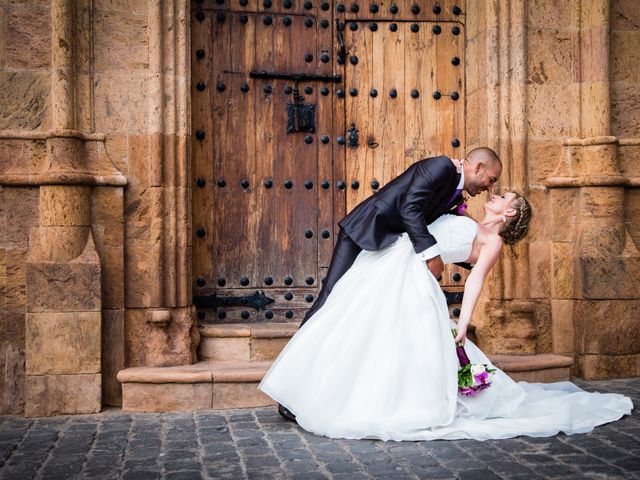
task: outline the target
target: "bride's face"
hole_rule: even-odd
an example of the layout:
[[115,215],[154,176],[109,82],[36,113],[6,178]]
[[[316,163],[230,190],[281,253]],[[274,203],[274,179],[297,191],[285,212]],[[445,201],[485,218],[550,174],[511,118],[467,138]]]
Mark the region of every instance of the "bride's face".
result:
[[497,215],[505,215],[510,216],[516,211],[510,206],[512,201],[516,198],[516,194],[512,192],[507,192],[507,193],[500,195],[495,194],[490,196],[484,207],[486,211],[493,213]]

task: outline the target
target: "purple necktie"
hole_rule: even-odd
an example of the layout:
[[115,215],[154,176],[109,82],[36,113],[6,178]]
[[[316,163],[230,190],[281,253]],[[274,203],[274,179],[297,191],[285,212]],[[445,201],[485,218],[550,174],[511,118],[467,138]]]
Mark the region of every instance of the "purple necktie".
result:
[[454,202],[461,193],[462,193],[463,189],[459,189],[456,189],[454,193],[450,199],[447,205],[447,207],[453,204]]

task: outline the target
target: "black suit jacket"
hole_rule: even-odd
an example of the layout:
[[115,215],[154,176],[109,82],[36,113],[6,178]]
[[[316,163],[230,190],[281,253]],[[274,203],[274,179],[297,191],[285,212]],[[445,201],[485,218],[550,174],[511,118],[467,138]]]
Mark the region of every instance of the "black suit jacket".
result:
[[427,226],[441,215],[449,211],[449,204],[461,177],[451,160],[446,155],[421,160],[413,164],[402,174],[387,184],[375,194],[356,206],[339,224],[347,234],[357,245],[366,250],[379,250],[393,243],[401,233],[407,232],[416,252],[419,253],[436,244],[436,240],[429,232]]

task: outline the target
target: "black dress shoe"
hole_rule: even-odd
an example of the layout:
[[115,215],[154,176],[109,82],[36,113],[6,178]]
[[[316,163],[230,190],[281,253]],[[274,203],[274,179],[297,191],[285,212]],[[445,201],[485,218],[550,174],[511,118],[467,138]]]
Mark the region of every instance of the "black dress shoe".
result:
[[278,404],[278,413],[284,418],[289,421],[296,423],[296,416],[290,412],[287,408],[280,404]]

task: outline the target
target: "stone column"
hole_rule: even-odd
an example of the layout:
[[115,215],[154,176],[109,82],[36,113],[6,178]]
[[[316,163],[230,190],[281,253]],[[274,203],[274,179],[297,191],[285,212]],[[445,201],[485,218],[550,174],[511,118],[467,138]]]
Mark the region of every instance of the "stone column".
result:
[[83,139],[75,131],[75,97],[74,0],[54,0],[51,7],[52,17],[51,57],[52,63],[51,87],[53,132],[47,139],[47,160],[40,175],[39,227],[32,232],[27,267],[26,374],[25,414],[29,416],[98,412],[101,405],[101,267],[94,243],[91,228],[91,186],[76,184],[62,172],[82,172],[86,157]]
[[580,137],[565,139],[563,155],[556,170],[546,183],[550,190],[553,240],[552,311],[553,346],[555,353],[573,354],[577,361],[576,374],[584,378],[606,378],[638,375],[635,334],[640,326],[637,315],[639,289],[633,280],[638,278],[640,257],[626,230],[624,215],[625,186],[629,181],[621,172],[618,161],[618,138],[610,136],[609,65],[609,2],[605,0],[582,0],[576,11],[576,22],[574,80],[579,94],[580,108],[576,131]]

